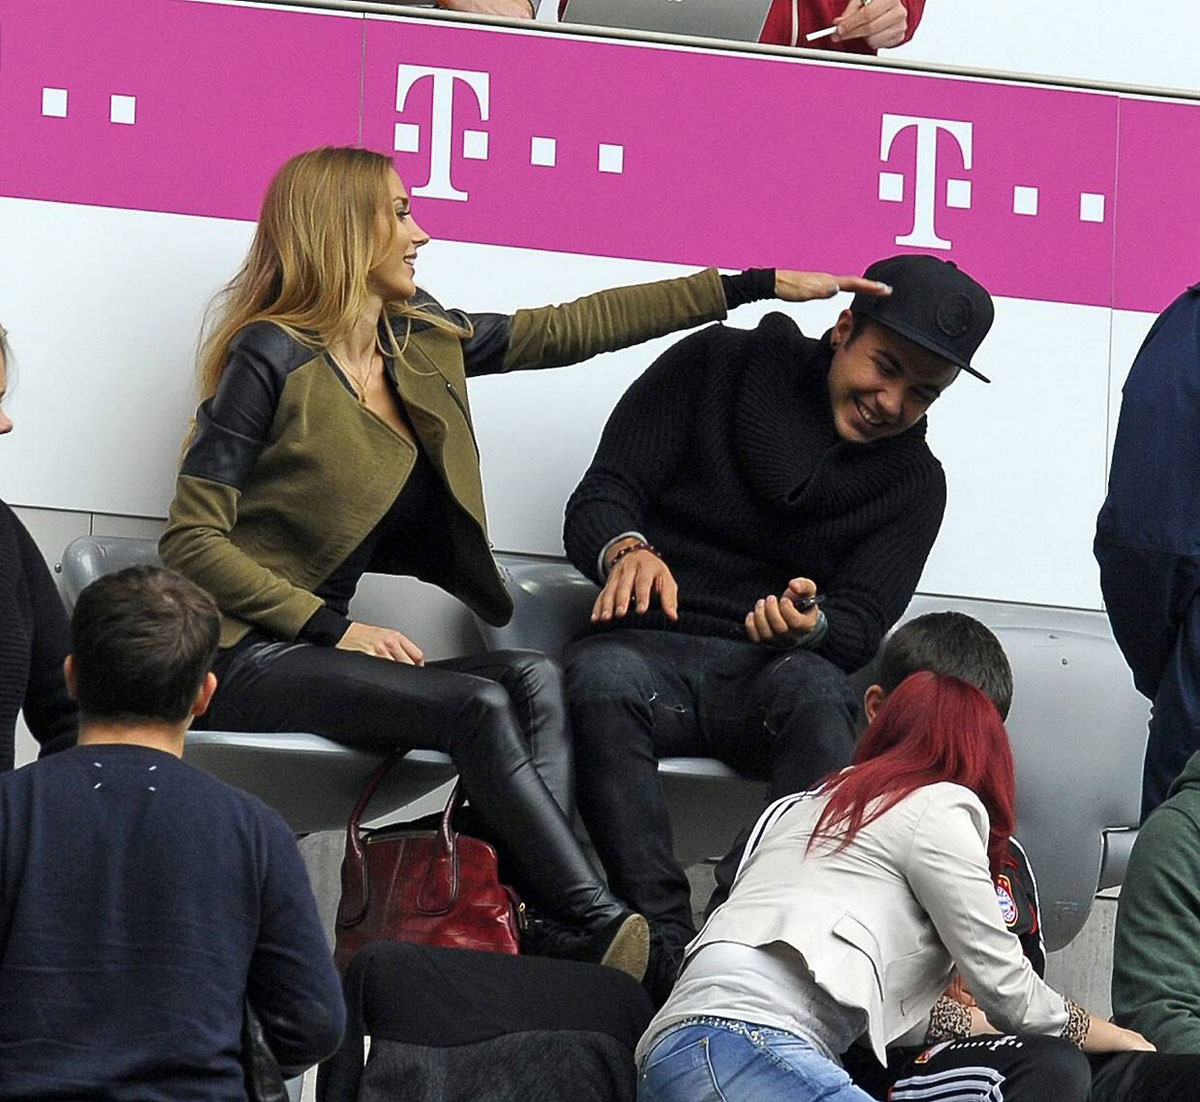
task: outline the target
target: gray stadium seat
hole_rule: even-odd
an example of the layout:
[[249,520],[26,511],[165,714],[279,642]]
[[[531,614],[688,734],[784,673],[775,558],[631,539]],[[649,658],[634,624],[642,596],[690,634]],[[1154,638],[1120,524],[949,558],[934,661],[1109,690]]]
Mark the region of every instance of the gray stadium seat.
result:
[[[185,759],[217,777],[255,795],[280,812],[297,835],[326,830],[343,830],[367,777],[381,760],[377,754],[349,748],[313,733],[242,733],[195,730],[189,732],[185,746]],[[108,536],[82,536],[71,542],[64,552],[62,566],[65,588],[72,603],[88,583],[102,574],[133,565],[160,563],[155,540]],[[457,772],[448,756],[434,751],[411,750],[401,767],[393,768],[372,801],[373,807],[390,816],[454,777]]]
[[953,609],[977,617],[997,634],[1014,668],[1014,701],[1007,724],[1013,748],[1017,777],[1017,835],[1026,848],[1038,879],[1044,938],[1051,951],[1065,946],[1083,927],[1098,889],[1120,885],[1139,820],[1141,771],[1149,704],[1135,690],[1104,613],[922,595],[915,597],[901,622],[926,612]]

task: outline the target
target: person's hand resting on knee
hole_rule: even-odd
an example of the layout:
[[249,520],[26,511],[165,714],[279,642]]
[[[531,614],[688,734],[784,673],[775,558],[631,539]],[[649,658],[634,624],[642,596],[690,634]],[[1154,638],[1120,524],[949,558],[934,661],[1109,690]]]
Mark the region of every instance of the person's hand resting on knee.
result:
[[594,622],[624,617],[630,610],[643,615],[650,607],[652,597],[656,597],[663,612],[672,621],[678,620],[678,589],[672,573],[655,549],[636,537],[631,537],[614,542],[607,550],[605,557],[607,580],[595,602],[590,619]]

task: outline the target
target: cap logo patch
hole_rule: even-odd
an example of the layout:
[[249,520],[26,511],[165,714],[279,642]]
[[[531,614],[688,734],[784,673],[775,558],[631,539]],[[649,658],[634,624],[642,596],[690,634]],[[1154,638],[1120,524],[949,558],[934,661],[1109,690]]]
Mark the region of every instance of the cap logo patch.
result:
[[943,298],[937,307],[936,318],[939,329],[949,338],[958,339],[968,332],[972,325],[973,307],[969,298],[961,293],[952,293]]

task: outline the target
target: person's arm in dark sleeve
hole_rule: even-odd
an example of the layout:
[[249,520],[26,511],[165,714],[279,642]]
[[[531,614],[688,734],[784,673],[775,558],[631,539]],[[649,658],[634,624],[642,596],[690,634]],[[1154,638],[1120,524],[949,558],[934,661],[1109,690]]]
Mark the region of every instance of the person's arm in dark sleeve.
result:
[[841,560],[833,577],[813,579],[826,595],[822,610],[825,614],[828,629],[814,650],[848,673],[858,670],[876,655],[884,633],[899,619],[912,598],[941,525],[946,499],[945,477],[939,465],[930,466],[926,483],[915,490],[913,504],[888,524],[878,529]]
[[604,585],[599,555],[613,538],[629,532],[643,532],[660,486],[684,459],[691,423],[691,398],[694,394],[696,373],[703,370],[709,346],[719,329],[715,327],[684,338],[666,351],[631,385],[610,415],[591,465],[568,500],[565,511],[564,544],[568,558],[583,574]]
[[33,611],[33,636],[31,642],[29,677],[22,709],[27,726],[39,744],[41,757],[73,745],[76,741],[78,720],[76,705],[67,692],[63,671],[63,663],[69,648],[69,625],[63,604],[42,556],[23,525],[16,521],[15,533]]
[[296,1075],[336,1051],[345,1027],[345,1007],[342,988],[318,914],[308,877],[293,836],[282,819],[273,813],[267,825],[267,854],[258,940],[248,971],[246,998],[260,1019],[265,1039],[286,1077]]
[[1159,807],[1142,826],[1133,849],[1119,899],[1113,952],[1112,1003],[1116,1023],[1140,1032],[1163,1053],[1200,1053],[1200,827],[1187,813],[1172,807]]

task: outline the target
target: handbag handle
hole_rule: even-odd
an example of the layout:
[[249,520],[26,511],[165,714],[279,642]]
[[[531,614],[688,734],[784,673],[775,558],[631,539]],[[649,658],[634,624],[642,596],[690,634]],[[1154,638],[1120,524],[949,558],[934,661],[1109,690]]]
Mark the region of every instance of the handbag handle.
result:
[[[404,757],[406,751],[393,751],[369,777],[352,811],[347,825],[346,842],[342,870],[342,891],[336,919],[338,926],[354,926],[365,918],[369,904],[369,885],[364,844],[360,828],[360,821],[375,792],[393,766]],[[452,869],[457,869],[457,834],[451,826],[451,820],[461,801],[461,781],[457,780],[442,814],[438,833],[440,846],[450,859]],[[456,881],[452,890],[457,893]]]

